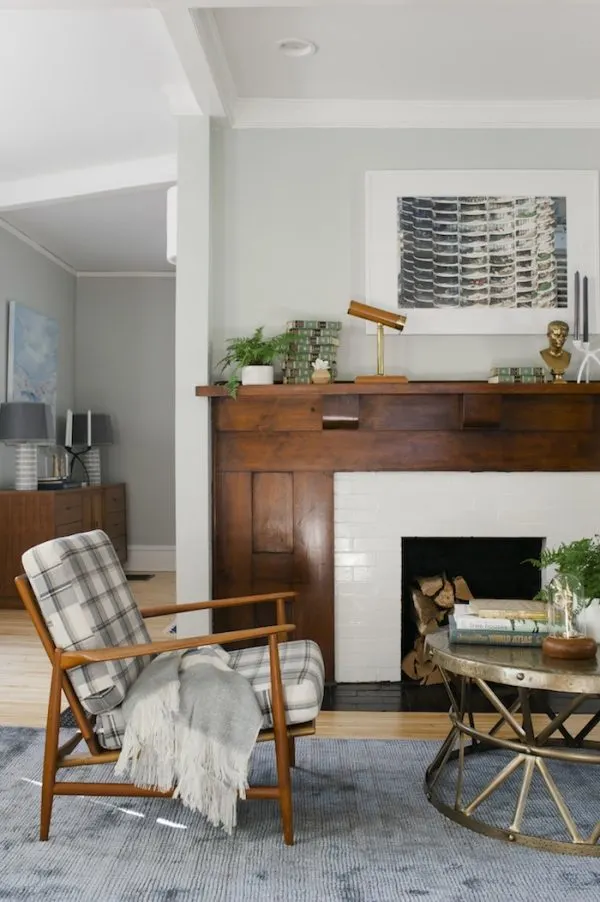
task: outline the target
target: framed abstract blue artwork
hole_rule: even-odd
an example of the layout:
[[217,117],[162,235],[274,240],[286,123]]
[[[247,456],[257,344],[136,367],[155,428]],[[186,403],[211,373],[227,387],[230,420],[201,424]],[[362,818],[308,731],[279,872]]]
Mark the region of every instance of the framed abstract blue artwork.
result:
[[8,323],[7,386],[7,401],[23,401],[42,402],[50,405],[54,415],[56,410],[59,328],[57,321],[18,302],[10,301]]

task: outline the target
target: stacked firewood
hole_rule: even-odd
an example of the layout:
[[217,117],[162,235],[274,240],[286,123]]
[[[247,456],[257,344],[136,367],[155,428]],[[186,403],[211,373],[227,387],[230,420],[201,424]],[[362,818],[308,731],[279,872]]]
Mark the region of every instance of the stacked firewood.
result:
[[437,630],[442,626],[447,624],[449,615],[453,612],[456,603],[466,603],[473,597],[465,580],[462,576],[450,578],[445,574],[427,577],[418,577],[411,589],[413,612],[418,634],[413,648],[403,657],[402,668],[406,676],[425,685],[440,683],[442,678],[438,668],[433,665],[425,648],[425,636]]

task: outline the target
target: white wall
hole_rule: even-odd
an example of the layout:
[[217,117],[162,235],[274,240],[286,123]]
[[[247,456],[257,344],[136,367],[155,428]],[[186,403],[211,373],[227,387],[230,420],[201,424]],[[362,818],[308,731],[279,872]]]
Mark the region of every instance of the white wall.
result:
[[[20,302],[57,320],[59,325],[59,341],[57,403],[57,415],[61,416],[69,406],[73,406],[74,390],[74,340],[76,280],[74,276],[39,252],[1,227],[0,230],[0,400],[6,400],[7,338],[8,302],[12,300]],[[0,487],[5,488],[14,488],[14,450],[0,443]]]
[[[91,410],[111,414],[115,435],[115,444],[103,451],[103,481],[122,481],[127,483],[129,546],[157,546],[172,549],[175,544],[174,435],[175,331],[175,278],[111,277],[79,277],[77,281],[76,350],[76,410]],[[145,566],[159,568],[161,554],[154,562],[149,559]]]
[[[214,135],[213,166],[213,363],[221,358],[225,338],[246,333],[262,323],[274,331],[284,330],[288,318],[332,318],[344,321],[338,370],[341,379],[373,371],[375,364],[375,338],[365,334],[365,324],[346,315],[348,300],[364,298],[364,176],[366,170],[416,168],[468,168],[600,169],[600,131],[489,130],[290,130],[219,130]],[[386,340],[386,368],[406,373],[411,379],[485,379],[491,365],[538,365],[540,349],[546,346],[545,335],[534,336],[393,336]]]

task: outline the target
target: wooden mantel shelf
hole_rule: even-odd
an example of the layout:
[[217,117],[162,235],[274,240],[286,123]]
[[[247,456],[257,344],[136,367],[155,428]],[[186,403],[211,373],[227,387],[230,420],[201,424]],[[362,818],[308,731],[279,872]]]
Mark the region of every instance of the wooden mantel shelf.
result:
[[[302,396],[315,397],[322,395],[438,395],[442,394],[543,395],[572,394],[577,395],[600,395],[600,381],[578,384],[574,382],[535,384],[492,384],[482,381],[424,381],[403,383],[380,383],[376,384],[347,382],[337,382],[324,385],[303,384],[291,385],[277,383],[273,385],[241,386],[238,391],[238,398],[246,398],[279,399],[284,397],[295,398]],[[227,397],[227,389],[225,385],[196,386],[195,395],[202,397]]]

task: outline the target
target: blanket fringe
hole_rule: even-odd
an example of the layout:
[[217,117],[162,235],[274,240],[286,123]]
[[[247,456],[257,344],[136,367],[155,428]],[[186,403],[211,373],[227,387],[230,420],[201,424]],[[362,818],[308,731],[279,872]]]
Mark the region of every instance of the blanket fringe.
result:
[[115,767],[115,774],[123,776],[128,775],[134,784],[141,787],[155,788],[161,791],[167,791],[173,788],[176,775],[176,761],[177,739],[173,724],[179,705],[179,681],[170,681],[158,691],[147,697],[144,704],[139,704],[134,707],[128,722],[120,755]]

